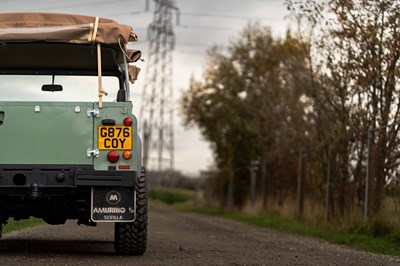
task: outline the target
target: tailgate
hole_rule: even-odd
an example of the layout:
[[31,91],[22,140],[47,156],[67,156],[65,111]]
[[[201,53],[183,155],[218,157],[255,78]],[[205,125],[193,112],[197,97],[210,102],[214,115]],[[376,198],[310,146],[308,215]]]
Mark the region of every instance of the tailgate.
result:
[[93,118],[87,116],[87,109],[93,109],[93,103],[71,102],[0,102],[0,164],[57,164],[61,165],[72,164],[84,165],[93,164],[93,158],[87,156],[87,150],[93,148]]

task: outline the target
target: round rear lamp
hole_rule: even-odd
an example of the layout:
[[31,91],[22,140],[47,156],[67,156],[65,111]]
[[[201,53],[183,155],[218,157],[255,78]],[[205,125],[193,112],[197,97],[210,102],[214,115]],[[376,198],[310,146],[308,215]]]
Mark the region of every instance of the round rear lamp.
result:
[[129,151],[124,151],[123,154],[123,158],[126,160],[128,160],[132,157],[132,153]]
[[119,159],[119,153],[116,151],[110,151],[107,155],[107,160],[108,158],[109,162],[114,163],[118,161]]
[[131,118],[130,117],[126,117],[123,122],[124,125],[127,126],[131,126],[133,122]]

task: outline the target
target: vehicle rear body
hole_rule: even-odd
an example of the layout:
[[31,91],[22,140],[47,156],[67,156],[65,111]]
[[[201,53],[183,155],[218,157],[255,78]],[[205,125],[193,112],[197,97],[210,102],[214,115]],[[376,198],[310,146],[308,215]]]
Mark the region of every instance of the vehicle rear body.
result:
[[[99,222],[114,222],[114,249],[121,254],[141,255],[146,251],[147,228],[147,184],[145,172],[141,165],[141,146],[137,131],[137,119],[132,113],[133,106],[130,97],[129,81],[133,83],[140,69],[128,63],[135,63],[140,57],[140,51],[127,49],[128,42],[137,41],[137,37],[130,26],[120,24],[110,19],[78,15],[42,13],[1,13],[0,18],[0,214],[0,227],[11,218],[18,220],[32,216],[42,218],[49,224],[63,224],[68,219],[76,219],[78,224],[94,226]],[[103,89],[103,83],[108,77],[115,81],[107,90]],[[40,79],[52,80],[51,84],[33,84]],[[94,80],[95,84],[87,83],[86,80]],[[55,80],[60,82],[65,84],[55,84]]]
[[[1,121],[0,126],[0,146],[8,152],[0,153],[0,160],[2,164],[32,165],[37,164],[58,165],[62,164],[91,165],[97,170],[109,170],[109,163],[106,152],[102,152],[99,157],[87,156],[87,150],[94,150],[98,148],[98,128],[105,123],[104,127],[111,126],[124,126],[123,122],[128,116],[133,121],[129,128],[136,129],[136,118],[131,114],[132,106],[131,102],[106,102],[101,110],[95,103],[81,102],[0,102]],[[112,142],[106,141],[105,150],[119,149],[124,151],[124,147],[129,147],[131,151],[136,149],[136,136],[123,136],[123,132],[116,132]],[[135,157],[125,163],[130,165],[132,171],[137,169]],[[131,143],[127,144],[128,137]]]
[[[62,223],[67,219],[80,219],[82,223],[88,223],[88,219],[91,209],[91,187],[107,187],[111,190],[117,191],[123,187],[134,188],[138,166],[136,118],[128,112],[132,109],[132,104],[128,102],[116,102],[104,103],[103,109],[99,109],[96,103],[74,102],[0,102],[0,146],[3,152],[0,153],[0,200],[8,203],[1,206],[1,220],[5,222],[9,217],[22,218],[32,216],[43,217],[49,224]],[[111,164],[106,155],[112,150],[119,153],[119,161]],[[132,152],[132,157],[126,160],[122,156],[125,151]],[[133,124],[126,127],[123,123],[128,116]],[[26,207],[22,209],[15,207],[15,203],[22,202]],[[110,136],[107,131],[110,127],[116,132]],[[63,206],[73,206],[61,211]],[[102,142],[99,150],[99,137]]]

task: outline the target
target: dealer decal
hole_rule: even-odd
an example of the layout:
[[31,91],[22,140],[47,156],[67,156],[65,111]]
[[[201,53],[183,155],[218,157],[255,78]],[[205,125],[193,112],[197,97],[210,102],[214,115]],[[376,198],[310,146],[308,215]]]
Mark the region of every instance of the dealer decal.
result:
[[123,207],[108,207],[96,208],[96,206],[93,210],[93,213],[125,213],[126,211],[127,210]]
[[134,220],[136,211],[135,206],[135,196],[134,187],[106,187],[101,186],[97,187],[92,187],[91,192],[91,219],[96,222],[130,222]]

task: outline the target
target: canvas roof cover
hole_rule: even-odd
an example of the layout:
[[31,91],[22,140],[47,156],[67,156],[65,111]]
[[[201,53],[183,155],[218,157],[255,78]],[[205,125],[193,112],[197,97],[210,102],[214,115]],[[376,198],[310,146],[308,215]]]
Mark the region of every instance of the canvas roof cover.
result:
[[0,13],[0,41],[33,41],[38,40],[64,42],[87,42],[105,43],[110,44],[117,43],[120,36],[125,44],[129,41],[136,41],[137,37],[130,26],[120,24],[110,19],[99,18],[97,30],[94,40],[93,35],[96,21],[96,17],[80,15],[49,13]]
[[[37,41],[82,44],[98,43],[103,44],[120,44],[132,63],[140,58],[140,51],[134,50],[130,50],[125,48],[128,42],[137,41],[137,36],[131,27],[127,25],[120,24],[110,19],[88,16],[71,14],[49,13],[0,13],[0,42],[6,43],[13,42],[37,42]],[[122,58],[122,54],[117,57]]]

